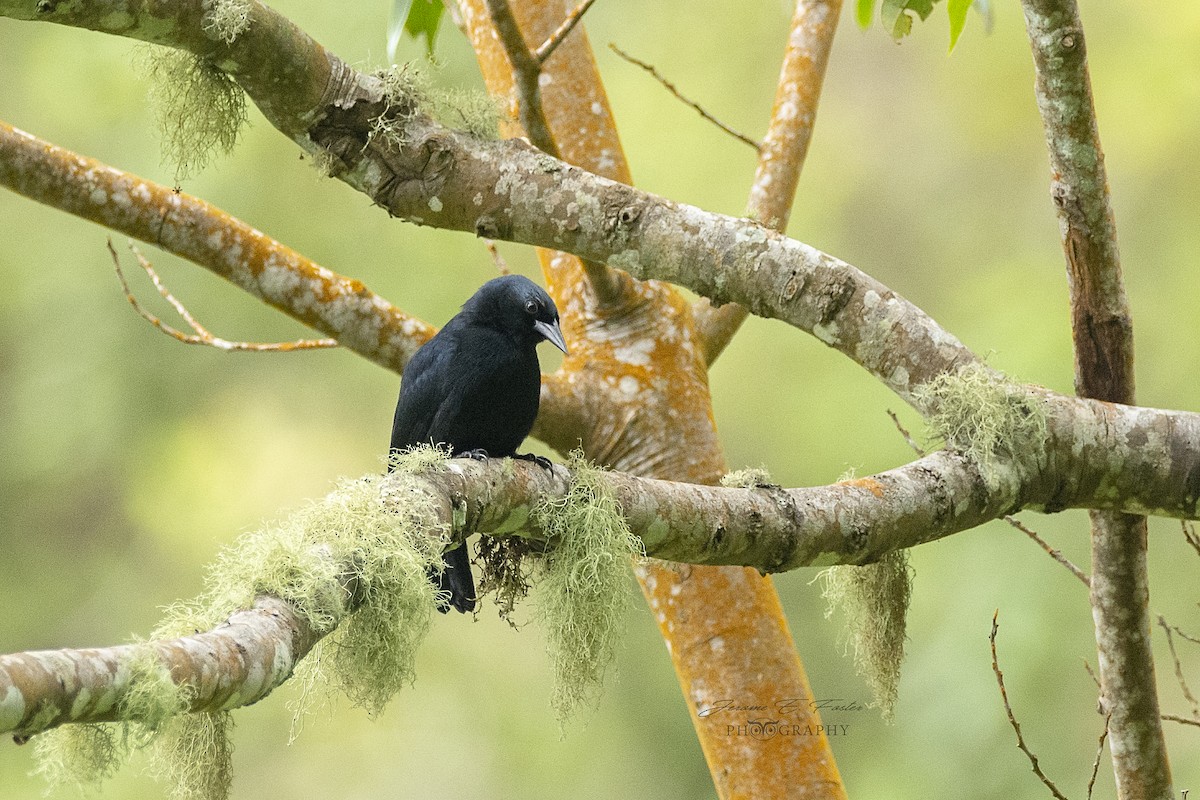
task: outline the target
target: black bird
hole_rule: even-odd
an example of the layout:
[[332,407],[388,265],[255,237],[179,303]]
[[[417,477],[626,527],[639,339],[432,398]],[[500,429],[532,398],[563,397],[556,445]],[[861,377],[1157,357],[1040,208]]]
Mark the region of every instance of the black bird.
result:
[[[392,453],[423,443],[448,445],[454,455],[478,458],[517,456],[516,450],[531,430],[539,408],[541,373],[535,347],[544,339],[566,353],[556,305],[545,291],[522,275],[507,275],[487,281],[463,306],[461,311],[415,354],[404,369],[390,443]],[[438,610],[444,613],[452,606],[462,613],[475,610],[475,588],[465,543],[443,554],[444,569],[429,576],[449,597],[439,601]]]

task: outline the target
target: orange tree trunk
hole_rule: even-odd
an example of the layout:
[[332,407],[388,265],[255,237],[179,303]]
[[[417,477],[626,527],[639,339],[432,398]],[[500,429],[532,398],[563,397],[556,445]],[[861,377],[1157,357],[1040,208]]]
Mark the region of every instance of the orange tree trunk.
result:
[[[671,285],[653,281],[637,282],[619,273],[617,294],[603,303],[597,300],[577,258],[544,249],[538,252],[549,287],[559,306],[571,352],[559,372],[546,378],[543,413],[534,434],[560,451],[581,443],[588,457],[608,467],[638,475],[699,483],[714,483],[727,470],[713,418],[703,347],[688,303]],[[825,735],[748,737],[746,714],[703,714],[718,701],[771,707],[783,700],[813,697],[771,580],[748,568],[675,565],[650,560],[637,575],[667,645],[718,793],[722,798],[845,797],[836,766]],[[632,181],[586,35],[580,25],[545,64],[541,95],[548,122],[563,160],[622,182]],[[490,93],[515,105],[511,67],[482,0],[459,4]],[[559,24],[567,11],[561,3],[509,0],[527,43],[536,48]],[[780,721],[817,730],[819,717],[802,703]]]

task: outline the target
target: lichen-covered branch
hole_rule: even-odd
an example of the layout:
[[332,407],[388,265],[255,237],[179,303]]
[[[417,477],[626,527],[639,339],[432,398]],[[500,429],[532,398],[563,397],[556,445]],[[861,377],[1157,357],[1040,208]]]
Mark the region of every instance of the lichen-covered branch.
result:
[[[768,129],[759,148],[759,156],[747,206],[748,216],[781,233],[786,230],[800,174],[812,136],[825,72],[841,8],[841,0],[798,0],[792,21]],[[694,311],[708,363],[714,362],[743,323],[749,312],[741,304],[729,303],[717,308],[706,297],[697,302]]]
[[0,184],[29,198],[76,215],[172,252],[209,270],[298,321],[337,339],[341,345],[388,369],[399,371],[419,346],[436,332],[430,325],[401,311],[354,279],[331,272],[270,237],[204,201],[61,148],[0,122]]
[[[805,330],[853,358],[907,400],[914,386],[978,358],[913,304],[849,264],[746,219],[724,216],[664,199],[563,163],[517,140],[490,142],[450,130],[421,114],[410,98],[389,96],[381,79],[355,71],[263,4],[253,3],[248,27],[230,43],[204,33],[200,0],[180,0],[167,8],[145,2],[86,0],[70,4],[45,4],[30,0],[0,0],[0,15],[73,25],[180,47],[207,58],[234,77],[274,125],[310,152],[323,154],[338,177],[363,192],[393,214],[413,222],[562,250],[624,270],[639,278],[656,278],[682,284],[717,302],[738,302],[757,315],[781,319]],[[382,125],[390,135],[375,135]]]
[[[1037,76],[1037,97],[1050,157],[1052,192],[1060,224],[1070,293],[1077,394],[1111,402],[1134,403],[1135,394],[1132,322],[1123,284],[1115,226],[1088,72],[1084,31],[1075,0],[1022,0]],[[1124,800],[1164,800],[1174,796],[1161,722],[1150,633],[1146,518],[1093,510],[1091,598],[1098,650],[1103,705],[1110,716],[1110,745],[1118,794]]]
[[288,603],[266,596],[258,598],[253,608],[237,612],[216,629],[176,639],[103,648],[36,651],[0,656],[0,732],[12,733],[19,741],[65,723],[116,721],[121,699],[128,693],[137,677],[131,662],[151,651],[170,671],[174,682],[189,685],[189,711],[218,711],[256,703],[289,678],[296,664],[311,650],[320,637]]
[[[1048,510],[1091,505],[1119,510],[1152,506],[1195,519],[1197,495],[1168,499],[1152,465],[1161,446],[1145,445],[1152,432],[1135,428],[1141,410],[1077,400],[1082,410],[1095,409],[1093,423],[1068,423],[1093,430],[1099,449],[1127,449],[1128,478],[1104,484],[1095,473],[1066,477],[1049,472],[1056,460],[1052,453],[983,468],[978,461],[953,451],[939,451],[901,468],[824,487],[786,489],[772,485],[743,488],[698,485],[642,478],[615,472],[592,476],[613,497],[632,533],[641,539],[648,555],[695,564],[752,566],[766,573],[813,565],[872,562],[886,553],[952,535],[1021,508]],[[224,710],[256,702],[289,677],[294,666],[330,628],[316,629],[302,611],[275,597],[260,597],[252,608],[236,613],[215,630],[168,641],[100,649],[35,652],[0,656],[0,730],[23,738],[66,722],[93,722],[117,719],[121,694],[130,688],[129,663],[149,645],[179,685],[187,684],[190,711]],[[567,496],[575,479],[569,469],[557,465],[551,473],[525,461],[459,459],[415,474],[380,479],[378,493],[386,503],[412,502],[414,492],[422,498],[421,529],[446,529],[454,540],[475,533],[547,539],[535,507]],[[374,555],[364,551],[322,571],[330,587],[307,586],[307,595],[340,597],[339,609],[354,606],[356,571]],[[1177,425],[1200,451],[1200,415],[1178,414]],[[1070,448],[1051,435],[1047,448]],[[1105,442],[1104,431],[1125,430],[1128,440],[1115,433]],[[1131,495],[1116,494],[1120,486],[1130,487]]]

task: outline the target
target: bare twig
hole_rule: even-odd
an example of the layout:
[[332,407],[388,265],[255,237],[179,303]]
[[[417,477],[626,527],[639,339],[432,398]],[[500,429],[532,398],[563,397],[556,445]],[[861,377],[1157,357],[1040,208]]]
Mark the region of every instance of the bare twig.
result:
[[1200,720],[1200,703],[1193,694],[1185,679],[1183,668],[1175,647],[1172,628],[1162,615],[1158,615],[1157,621],[1166,634],[1169,650],[1172,657],[1176,678],[1184,696],[1191,706],[1193,718]]
[[697,111],[702,117],[728,134],[741,141],[758,151],[762,148],[761,143],[723,123],[697,103],[683,96],[672,83],[659,73],[655,67],[628,54],[610,42],[608,46],[617,55],[623,59],[645,70],[679,100]]
[[1193,719],[1175,715],[1165,714],[1160,716],[1160,718],[1165,721],[1175,722],[1181,724],[1200,727],[1200,719]]
[[886,412],[893,422],[898,431],[910,447],[919,456],[924,456],[926,452],[915,440],[907,429],[901,423],[896,413],[888,409]]
[[1026,526],[1012,515],[1006,515],[1002,518],[1015,528],[1024,533],[1037,544],[1056,561],[1067,569],[1088,587],[1091,583],[1090,578],[1077,566],[1064,556],[1061,551],[1051,546],[1034,531]]
[[1097,689],[1101,689],[1101,683],[1099,678],[1095,671],[1086,658],[1083,662],[1086,671],[1096,685]]
[[991,632],[989,637],[992,656],[992,667],[998,683],[1003,703],[1010,723],[1016,734],[1018,747],[1027,757],[1031,763],[1033,772],[1058,800],[1068,800],[1057,787],[1044,773],[1040,768],[1037,756],[1028,748],[1023,738],[1020,728],[1008,699],[1002,672],[998,664],[996,641],[998,629],[998,609],[993,616]]
[[492,258],[494,264],[496,268],[501,275],[509,275],[511,271],[502,255],[500,253],[493,239],[483,239],[485,246]]
[[1200,534],[1197,534],[1195,524],[1187,521],[1181,521],[1181,525],[1184,537],[1188,544],[1200,555]]
[[559,45],[574,28],[596,0],[582,0],[567,16],[559,27],[532,53],[539,66],[544,64]]
[[1178,636],[1194,644],[1200,645],[1200,639],[1187,633],[1177,626],[1173,625],[1169,625],[1170,629]]
[[1091,776],[1087,788],[1087,799],[1091,800],[1105,743],[1109,732],[1109,723],[1111,719],[1111,714],[1106,716],[1105,725],[1101,735],[1100,734],[1096,755],[1093,763]]
[[121,267],[119,257],[110,237],[107,242],[107,247],[112,257],[116,273],[126,298],[138,314],[162,332],[184,343],[208,346],[228,352],[286,352],[337,347],[339,343],[336,339],[305,339],[287,342],[260,343],[225,340],[210,333],[166,287],[150,263],[134,245],[130,244],[130,249],[155,286],[159,293],[179,314],[193,330],[193,334],[184,333],[166,323],[143,307],[132,292]]

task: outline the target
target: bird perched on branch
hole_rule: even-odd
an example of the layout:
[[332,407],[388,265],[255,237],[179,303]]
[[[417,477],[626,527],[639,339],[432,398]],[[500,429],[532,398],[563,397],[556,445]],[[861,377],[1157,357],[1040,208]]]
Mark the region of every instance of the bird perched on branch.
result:
[[[566,353],[567,348],[561,332],[557,308],[547,292],[521,275],[506,275],[486,282],[436,336],[420,348],[405,367],[389,446],[394,453],[419,444],[448,445],[454,455],[478,458],[513,456],[534,459],[515,452],[531,429],[539,408],[541,373],[535,347],[544,339]],[[475,610],[475,587],[464,542],[443,554],[444,569],[429,576],[440,590],[438,610],[444,613],[452,607],[463,613]]]

